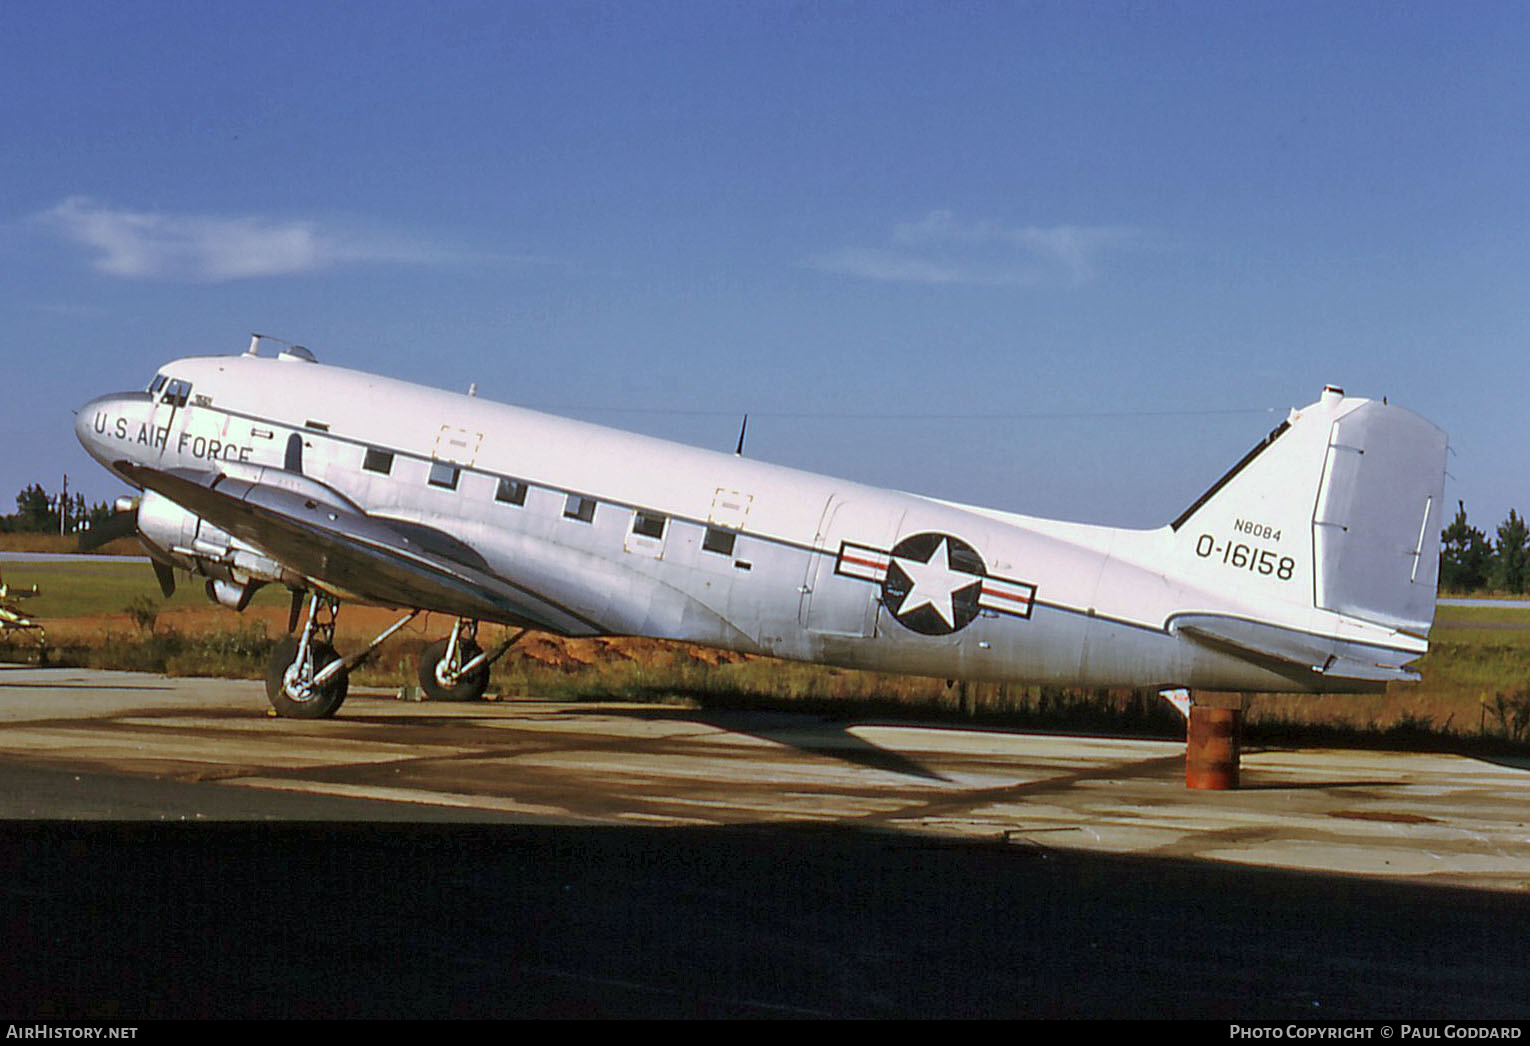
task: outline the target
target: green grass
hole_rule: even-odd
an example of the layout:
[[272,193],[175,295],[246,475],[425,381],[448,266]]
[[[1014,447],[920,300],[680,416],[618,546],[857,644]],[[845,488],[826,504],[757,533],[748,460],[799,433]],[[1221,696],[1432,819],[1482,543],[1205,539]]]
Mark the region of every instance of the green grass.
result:
[[[42,562],[13,562],[0,565],[6,584],[19,589],[37,585],[40,594],[24,601],[24,609],[30,615],[46,620],[123,613],[125,608],[137,598],[149,599],[164,608],[199,607],[208,605],[203,584],[179,574],[176,593],[168,601],[162,594],[152,568],[146,563],[118,562],[104,558],[101,562],[48,563]],[[255,594],[254,605],[286,607],[288,600],[286,590],[279,587],[268,587]]]

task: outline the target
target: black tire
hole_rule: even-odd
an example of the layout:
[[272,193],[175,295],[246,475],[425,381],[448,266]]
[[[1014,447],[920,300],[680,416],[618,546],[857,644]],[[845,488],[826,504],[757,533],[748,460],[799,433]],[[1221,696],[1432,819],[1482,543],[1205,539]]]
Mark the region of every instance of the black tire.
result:
[[[490,676],[489,666],[485,665],[462,677],[455,686],[445,687],[435,678],[435,669],[445,656],[449,641],[444,639],[425,647],[420,656],[418,679],[428,701],[476,701],[482,698],[487,689]],[[465,662],[482,652],[475,642],[459,640],[460,658]]]
[[[332,717],[340,707],[348,693],[348,672],[342,671],[332,678],[316,693],[304,699],[289,692],[285,684],[285,674],[296,658],[299,640],[288,636],[277,644],[268,663],[266,675],[266,691],[271,705],[281,717],[312,719]],[[340,658],[335,650],[326,644],[314,643],[310,650],[314,673]]]

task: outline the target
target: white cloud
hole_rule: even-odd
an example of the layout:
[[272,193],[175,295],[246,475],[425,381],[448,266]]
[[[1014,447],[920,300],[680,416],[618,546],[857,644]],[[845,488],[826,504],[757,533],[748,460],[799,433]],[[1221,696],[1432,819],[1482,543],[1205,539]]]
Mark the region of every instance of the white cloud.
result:
[[890,237],[891,247],[847,247],[809,257],[804,264],[823,271],[885,281],[924,283],[1030,287],[1085,284],[1096,278],[1101,256],[1109,251],[1139,244],[1142,237],[1133,229],[1114,226],[1005,227],[991,221],[961,222],[949,211],[939,210],[918,221],[895,224]]
[[308,272],[344,263],[371,262],[422,263],[450,260],[448,252],[422,244],[394,241],[371,234],[326,230],[309,221],[279,221],[256,217],[166,214],[115,209],[78,195],[35,217],[68,238],[97,252],[93,265],[98,271],[125,278],[179,282],[216,282]]

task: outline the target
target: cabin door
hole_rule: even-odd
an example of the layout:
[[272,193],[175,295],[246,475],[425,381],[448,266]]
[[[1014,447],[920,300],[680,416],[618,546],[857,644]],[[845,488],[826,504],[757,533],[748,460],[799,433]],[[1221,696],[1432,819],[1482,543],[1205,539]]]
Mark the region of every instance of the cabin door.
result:
[[801,592],[798,621],[810,632],[855,637],[875,636],[881,603],[881,585],[855,575],[856,571],[843,569],[846,544],[887,548],[902,519],[901,510],[894,516],[879,516],[838,495],[831,495],[827,501],[819,524]]

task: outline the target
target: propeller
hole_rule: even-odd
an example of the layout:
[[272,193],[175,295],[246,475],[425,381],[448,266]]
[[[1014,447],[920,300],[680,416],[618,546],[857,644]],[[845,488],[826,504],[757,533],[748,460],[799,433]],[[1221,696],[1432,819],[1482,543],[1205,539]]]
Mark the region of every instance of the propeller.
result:
[[88,530],[80,532],[78,540],[78,550],[82,553],[92,552],[111,541],[121,538],[134,536],[138,533],[137,520],[137,506],[136,501],[129,510],[119,510]]
[[156,558],[151,558],[151,564],[163,595],[168,599],[174,594],[176,583],[172,567]]
[[[138,523],[139,498],[133,497],[119,499],[112,514],[100,523],[81,533],[78,540],[78,548],[81,553],[89,553],[114,540],[139,534]],[[174,594],[176,584],[173,569],[170,564],[163,562],[150,551],[151,563],[162,594],[168,599]]]

